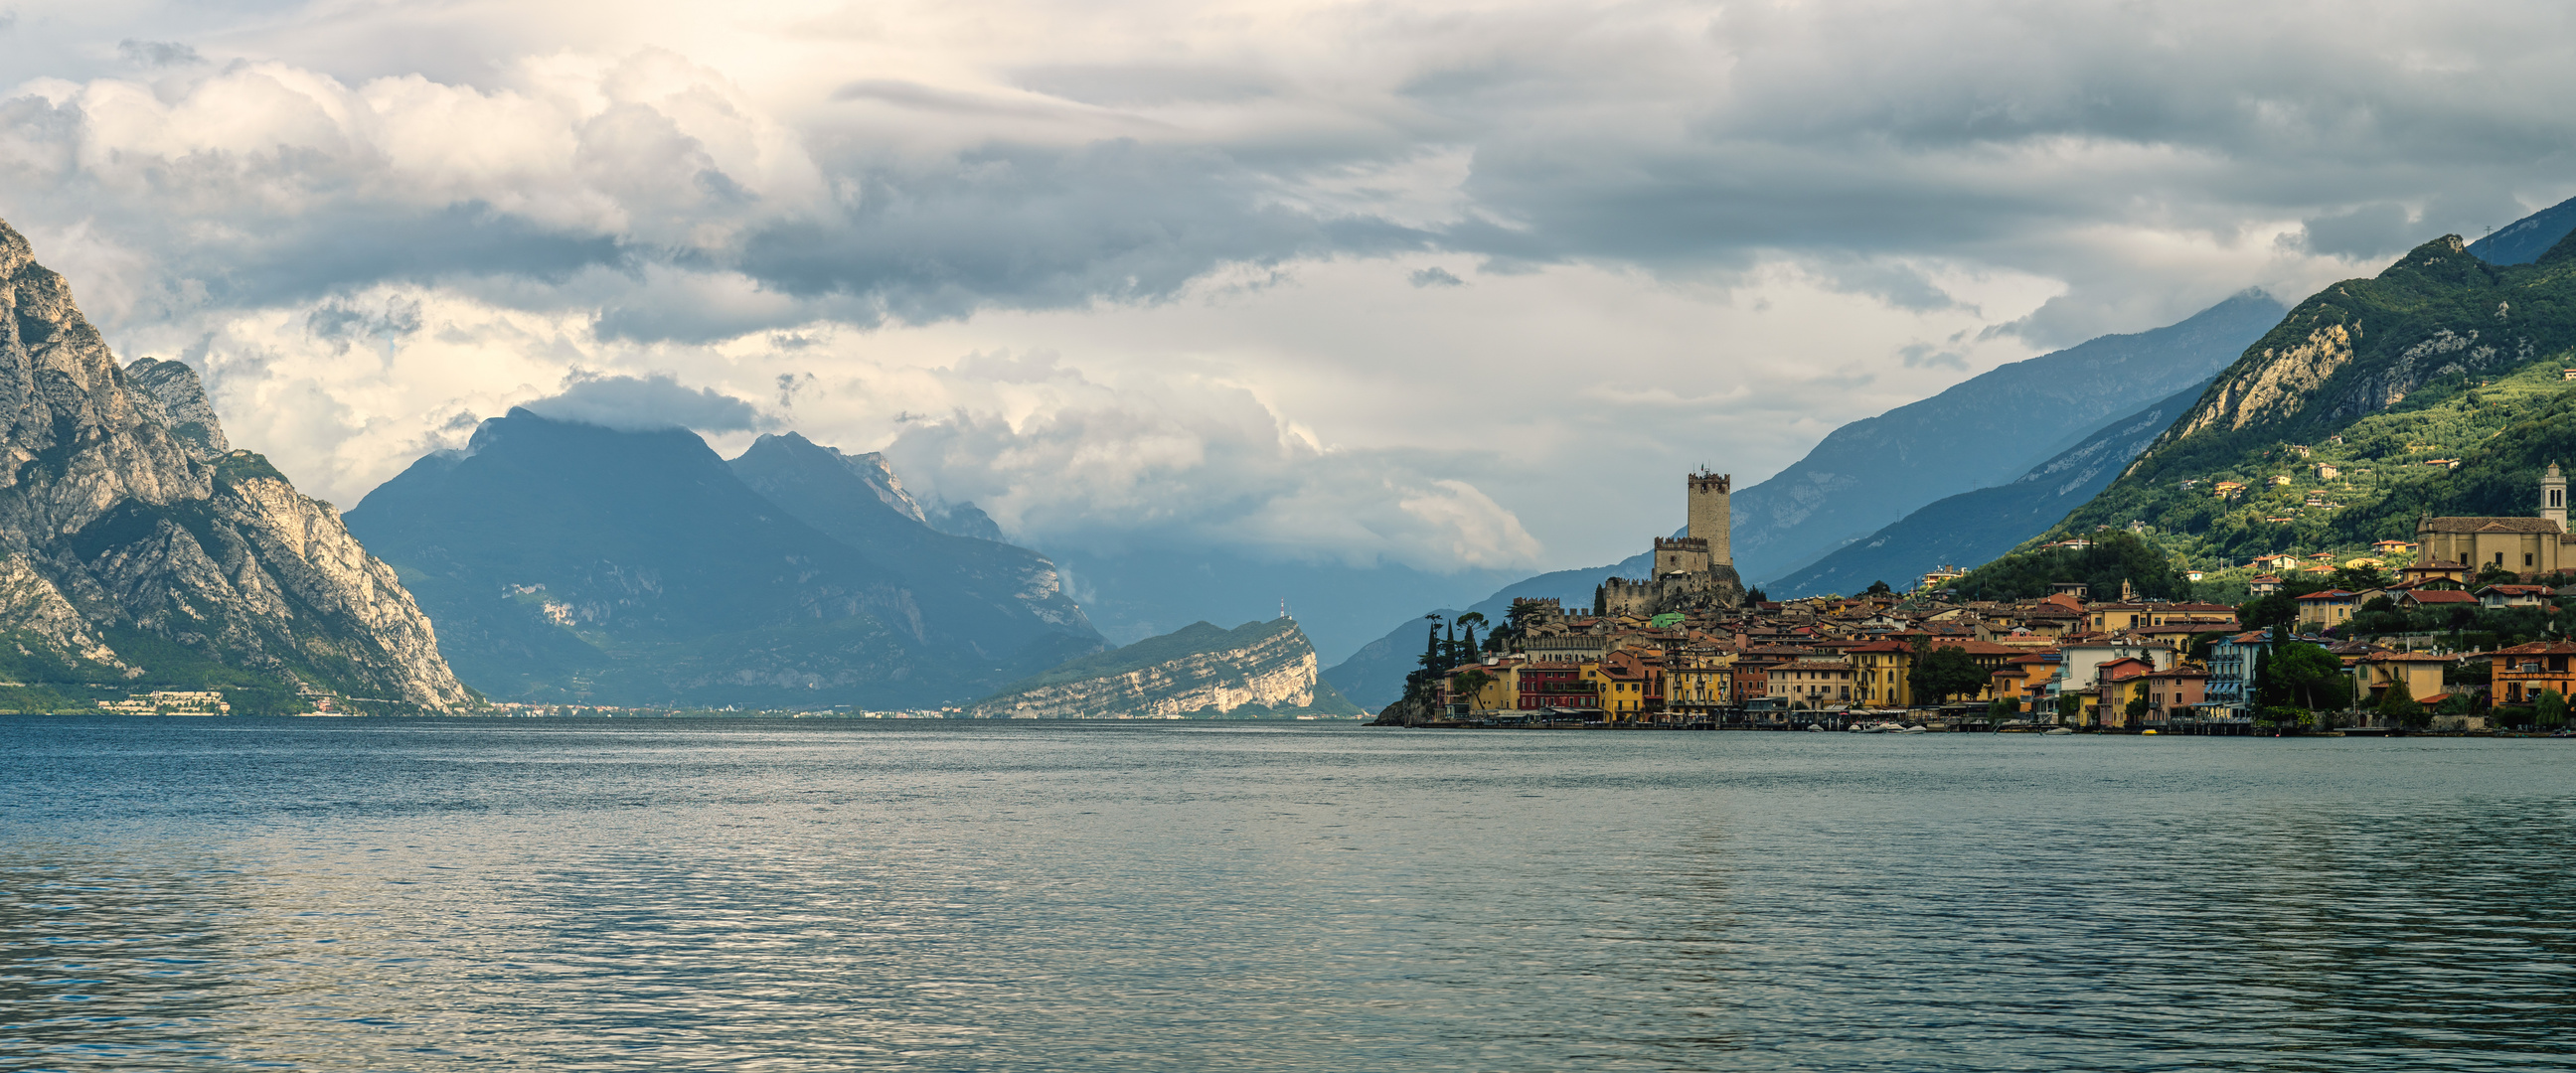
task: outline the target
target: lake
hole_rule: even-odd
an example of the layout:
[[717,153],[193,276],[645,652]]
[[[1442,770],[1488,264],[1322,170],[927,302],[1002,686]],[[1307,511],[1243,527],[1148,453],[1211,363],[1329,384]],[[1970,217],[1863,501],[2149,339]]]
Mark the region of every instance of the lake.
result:
[[2280,1070],[2576,1068],[2576,741],[1417,731],[1312,724],[0,718],[1,1069],[1132,1070]]

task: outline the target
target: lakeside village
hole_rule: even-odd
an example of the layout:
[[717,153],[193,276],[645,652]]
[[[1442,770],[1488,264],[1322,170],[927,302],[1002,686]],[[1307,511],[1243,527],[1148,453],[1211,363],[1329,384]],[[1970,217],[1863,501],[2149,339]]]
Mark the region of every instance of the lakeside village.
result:
[[[1499,727],[2373,735],[2416,733],[2566,735],[2567,696],[2576,693],[2576,643],[2563,639],[2558,616],[2576,597],[2576,537],[2566,530],[2566,482],[2554,464],[2541,482],[2535,517],[2422,518],[2414,542],[2381,541],[2372,557],[2270,555],[2253,562],[2242,605],[2143,596],[2125,575],[2114,592],[2092,592],[2108,563],[2146,563],[2188,594],[2203,575],[2184,576],[2138,534],[2113,530],[2015,555],[1977,571],[1937,570],[1907,594],[1878,585],[1862,595],[1771,601],[1743,588],[1728,549],[1729,476],[1690,474],[1687,536],[1654,541],[1654,577],[1606,581],[1590,608],[1568,612],[1557,599],[1516,599],[1499,625],[1474,612],[1431,624],[1422,665],[1378,725]],[[2011,582],[2043,591],[1990,595]]]

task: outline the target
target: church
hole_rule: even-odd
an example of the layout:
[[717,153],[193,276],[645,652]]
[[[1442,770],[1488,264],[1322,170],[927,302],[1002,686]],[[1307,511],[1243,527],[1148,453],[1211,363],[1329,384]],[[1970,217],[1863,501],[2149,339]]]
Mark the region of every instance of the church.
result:
[[1684,536],[1654,539],[1652,576],[1645,579],[1609,578],[1596,592],[1596,614],[1648,618],[1658,614],[1740,608],[1746,591],[1732,563],[1730,546],[1731,476],[1701,471],[1687,475],[1687,526]]
[[2425,517],[2419,520],[2416,537],[2418,563],[2451,562],[2464,564],[2471,572],[2492,566],[2522,574],[2550,574],[2576,565],[2576,536],[2567,532],[2567,480],[2553,462],[2539,482],[2538,513],[2535,517]]

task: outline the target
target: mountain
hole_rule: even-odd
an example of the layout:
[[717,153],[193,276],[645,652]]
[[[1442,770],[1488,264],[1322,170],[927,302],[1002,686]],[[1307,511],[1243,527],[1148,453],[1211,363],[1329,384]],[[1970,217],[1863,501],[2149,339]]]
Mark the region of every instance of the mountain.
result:
[[[398,568],[435,621],[459,675],[498,698],[654,706],[913,707],[958,700],[1099,647],[1099,640],[1029,558],[998,549],[923,577],[910,576],[940,545],[928,536],[890,549],[882,560],[774,503],[687,430],[620,431],[513,410],[480,426],[466,450],[432,454],[370,493],[349,516],[350,526]],[[778,441],[746,467],[776,489],[813,492],[797,509],[859,541],[892,524],[869,514],[863,499],[888,506],[847,457]],[[977,580],[989,583],[979,600],[958,597]]]
[[2204,381],[2280,320],[2283,307],[2261,291],[2246,291],[2174,325],[2134,334],[2103,336],[2058,352],[1999,367],[1927,399],[1839,427],[1797,463],[1733,496],[1733,555],[1745,578],[1781,578],[1937,499],[2011,481],[2137,405]]
[[2491,264],[2512,265],[2532,263],[2572,232],[2576,232],[2576,197],[2505,226],[2466,247],[2468,251]]
[[[848,455],[792,433],[763,436],[728,466],[746,485],[799,520],[901,574],[918,598],[931,600],[960,619],[958,627],[1012,646],[1063,636],[1098,648],[1098,637],[1079,606],[1065,594],[1055,564],[1034,551],[1000,542],[993,522],[969,503],[934,516],[913,499],[879,454]],[[982,523],[964,528],[995,537],[960,535],[932,527],[934,521],[961,521],[969,517]]]
[[[1405,677],[1418,667],[1429,624],[1419,611],[1324,672],[1322,678],[1354,702],[1374,711],[1402,697]],[[1557,598],[1569,609],[1590,608],[1595,588],[1609,577],[1646,577],[1652,566],[1651,551],[1609,566],[1549,572],[1508,584],[1466,609],[1483,614],[1490,623],[1502,623],[1514,598]],[[1461,612],[1444,608],[1430,613],[1453,619]]]
[[[2375,278],[2339,282],[2303,302],[2214,381],[2187,412],[2101,493],[2052,531],[2079,532],[2136,520],[2155,526],[2172,550],[2199,559],[2224,561],[2287,547],[2335,546],[2373,534],[2400,538],[2412,532],[2412,520],[2386,511],[2460,503],[2459,489],[2498,479],[2480,467],[2511,443],[2543,450],[2552,433],[2525,427],[2558,410],[2568,388],[2561,370],[2576,357],[2576,239],[2563,238],[2532,264],[2496,266],[2471,255],[2456,235],[2418,246]],[[2529,487],[2518,507],[2501,513],[2529,513]],[[2213,494],[2221,481],[2243,486]]]
[[2108,485],[2116,475],[2197,400],[2207,384],[2194,386],[2117,420],[2012,482],[1941,499],[1775,583],[1769,594],[1781,600],[1824,593],[1857,594],[1882,579],[1903,592],[1930,570],[1943,565],[1976,566],[2004,554],[2031,537],[2044,532]]
[[971,707],[970,714],[984,718],[1169,718],[1196,715],[1361,715],[1361,710],[1318,679],[1316,653],[1294,620],[1283,618],[1265,622],[1248,622],[1230,631],[1202,622],[1119,649],[1080,658],[1011,685]]
[[303,496],[260,455],[230,449],[195,374],[183,364],[144,358],[121,370],[100,335],[81,315],[63,278],[37,264],[24,237],[0,222],[0,392],[7,466],[0,470],[0,620],[13,643],[0,662],[12,709],[76,703],[105,690],[221,690],[241,713],[305,711],[312,693],[336,693],[362,710],[449,710],[473,703],[440,654],[433,628],[392,570],[362,549],[330,506]]

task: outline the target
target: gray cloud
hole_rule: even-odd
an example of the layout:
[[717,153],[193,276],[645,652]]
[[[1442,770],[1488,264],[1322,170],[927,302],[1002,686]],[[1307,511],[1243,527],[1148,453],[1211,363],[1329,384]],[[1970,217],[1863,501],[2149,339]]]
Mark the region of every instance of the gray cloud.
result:
[[1412,272],[1408,277],[1409,282],[1416,288],[1438,287],[1458,287],[1466,285],[1464,281],[1445,269],[1434,266]]
[[772,429],[778,425],[749,402],[706,388],[688,389],[667,373],[640,377],[625,375],[587,375],[577,373],[557,395],[524,403],[522,407],[541,416],[628,431],[686,428],[702,432],[740,432]]
[[118,55],[130,63],[149,68],[188,66],[203,63],[203,59],[193,47],[183,43],[125,39],[118,44]]

